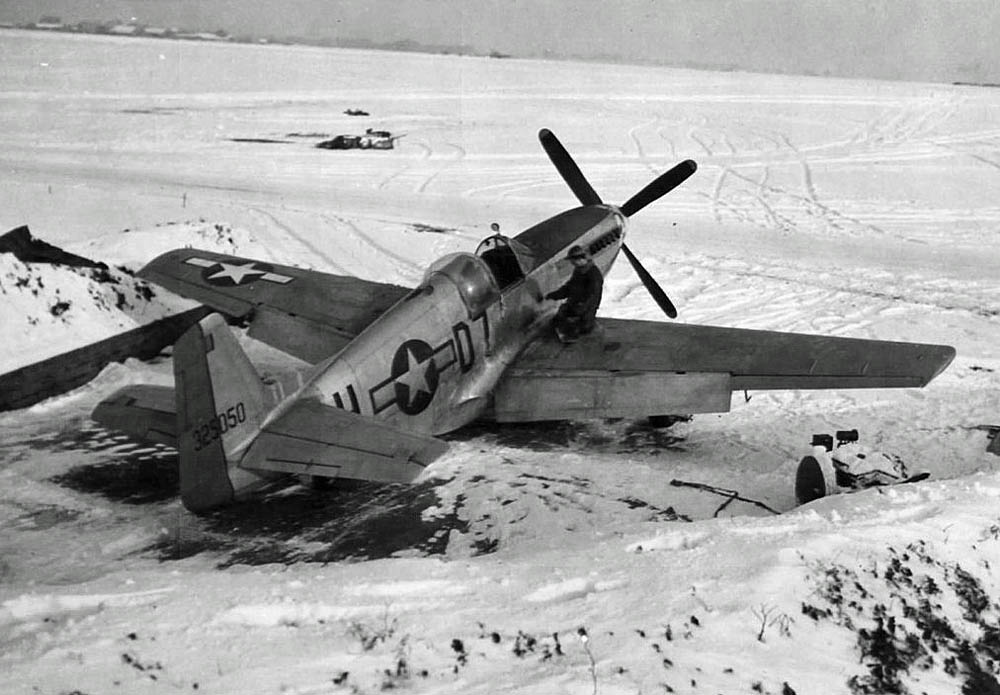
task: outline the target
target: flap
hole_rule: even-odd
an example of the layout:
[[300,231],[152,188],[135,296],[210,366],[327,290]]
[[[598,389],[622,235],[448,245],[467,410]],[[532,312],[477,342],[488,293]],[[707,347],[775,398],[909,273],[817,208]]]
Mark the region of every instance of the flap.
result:
[[[404,287],[237,257],[196,249],[177,249],[158,256],[137,273],[140,277],[231,316],[250,318],[252,336],[297,357],[314,363],[331,355],[411,290]],[[329,352],[318,348],[330,343]],[[261,326],[254,327],[259,314]]]
[[373,418],[359,415],[312,400],[300,400],[276,420],[264,427],[239,464],[245,468],[329,477],[386,482],[411,482],[435,459],[448,449],[447,443],[433,437],[404,432]]
[[710,373],[622,372],[618,371],[528,370],[516,368],[510,371],[499,384],[494,396],[494,417],[499,422],[524,422],[559,419],[636,418],[657,415],[723,412],[730,410],[731,379],[728,374]]

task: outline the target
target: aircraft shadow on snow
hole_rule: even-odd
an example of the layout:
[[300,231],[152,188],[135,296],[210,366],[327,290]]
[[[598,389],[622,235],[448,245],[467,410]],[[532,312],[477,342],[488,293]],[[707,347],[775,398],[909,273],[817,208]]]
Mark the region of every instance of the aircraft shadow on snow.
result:
[[[151,552],[164,561],[182,559],[205,551],[221,555],[218,565],[318,562],[384,558],[403,552],[426,556],[445,553],[451,531],[469,532],[469,522],[459,516],[463,495],[453,511],[427,520],[421,512],[439,503],[436,488],[452,483],[452,479],[436,479],[417,484],[338,483],[316,488],[300,485],[277,487],[268,494],[200,516],[187,515],[165,538],[141,552]],[[114,455],[96,462],[78,465],[49,480],[59,485],[128,505],[155,505],[173,502],[179,494],[178,457],[174,448],[139,444],[96,425],[35,440],[36,449]],[[562,450],[594,450],[626,452],[682,448],[683,438],[666,429],[637,422],[607,429],[569,420],[515,425],[476,424],[448,437],[456,441],[481,441],[486,444],[539,452]],[[497,551],[497,542],[473,536],[470,542],[475,555]],[[631,508],[645,503],[631,498],[620,502]],[[479,475],[467,484],[492,484]]]

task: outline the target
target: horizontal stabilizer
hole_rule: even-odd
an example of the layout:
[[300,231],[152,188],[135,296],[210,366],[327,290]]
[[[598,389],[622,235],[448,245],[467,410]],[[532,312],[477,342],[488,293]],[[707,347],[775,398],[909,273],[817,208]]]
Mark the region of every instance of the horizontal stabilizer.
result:
[[273,422],[265,426],[240,462],[242,468],[348,479],[398,483],[411,482],[435,459],[448,449],[447,443],[433,437],[404,432],[379,421],[311,400],[301,400]]
[[172,387],[151,385],[131,385],[120,389],[100,402],[93,411],[91,416],[94,421],[106,428],[121,431],[132,437],[142,441],[176,447],[176,410],[174,389]]

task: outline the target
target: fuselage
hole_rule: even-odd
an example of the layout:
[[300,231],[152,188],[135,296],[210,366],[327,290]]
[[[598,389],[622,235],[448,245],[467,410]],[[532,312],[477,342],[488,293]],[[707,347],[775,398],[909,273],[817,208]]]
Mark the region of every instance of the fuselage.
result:
[[[593,205],[568,210],[508,239],[497,235],[484,241],[476,253],[454,253],[432,264],[420,285],[371,324],[346,347],[317,366],[303,388],[288,399],[315,398],[327,404],[386,421],[401,430],[431,434],[450,432],[481,416],[488,407],[493,390],[506,369],[528,344],[543,334],[559,304],[543,297],[566,282],[572,273],[572,264],[565,259],[567,249],[576,243],[589,249],[602,274],[606,274],[615,260],[624,238],[626,219],[615,206]],[[284,410],[280,405],[272,417]]]

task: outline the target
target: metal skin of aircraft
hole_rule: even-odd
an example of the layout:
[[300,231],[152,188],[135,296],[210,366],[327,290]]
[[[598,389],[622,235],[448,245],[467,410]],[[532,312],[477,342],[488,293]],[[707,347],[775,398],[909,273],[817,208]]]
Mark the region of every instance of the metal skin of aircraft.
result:
[[573,270],[566,251],[575,244],[585,247],[605,275],[621,249],[665,315],[676,317],[674,305],[624,243],[627,219],[686,180],[697,168],[689,159],[659,177],[621,206],[603,203],[554,134],[542,129],[538,139],[581,204],[509,238],[496,234],[483,241],[475,253],[453,253],[432,264],[419,286],[413,289],[191,249],[178,249],[159,256],[141,270],[139,276],[248,324],[248,334],[313,366],[292,392],[262,379],[220,313],[211,313],[181,337],[173,349],[175,388],[141,385],[127,386],[101,402],[92,415],[97,422],[144,439],[174,445],[179,451],[181,499],[189,511],[204,512],[250,495],[281,474],[409,483],[448,448],[438,437],[483,417],[502,422],[648,416],[728,411],[733,390],[922,387],[948,366],[956,352],[949,346],[831,337],[664,322],[599,318],[597,330],[570,345],[556,340],[550,327],[559,304],[544,296],[565,283]]

